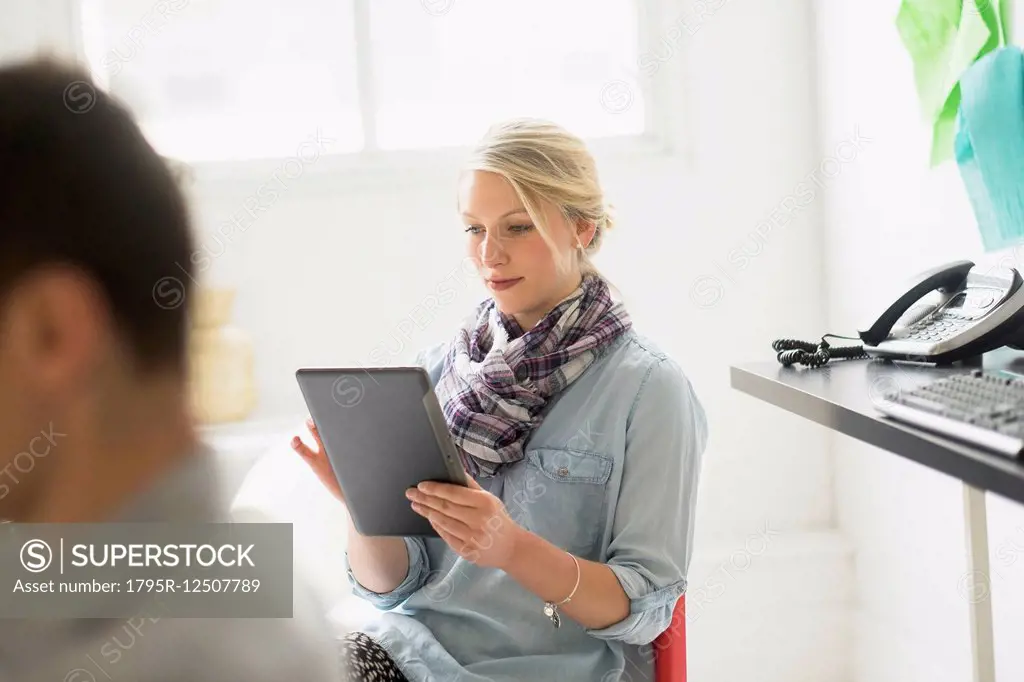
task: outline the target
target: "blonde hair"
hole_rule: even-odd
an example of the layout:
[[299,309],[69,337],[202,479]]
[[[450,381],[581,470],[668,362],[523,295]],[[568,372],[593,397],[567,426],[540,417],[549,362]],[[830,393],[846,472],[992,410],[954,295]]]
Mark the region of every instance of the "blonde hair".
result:
[[541,209],[541,201],[551,202],[574,230],[579,220],[595,225],[593,240],[583,249],[579,249],[581,273],[603,277],[589,258],[600,250],[605,233],[614,227],[613,207],[606,202],[598,177],[595,162],[584,142],[578,137],[550,121],[532,118],[516,118],[493,125],[472,152],[464,169],[492,172],[504,177],[514,189],[544,239],[554,253],[556,249]]

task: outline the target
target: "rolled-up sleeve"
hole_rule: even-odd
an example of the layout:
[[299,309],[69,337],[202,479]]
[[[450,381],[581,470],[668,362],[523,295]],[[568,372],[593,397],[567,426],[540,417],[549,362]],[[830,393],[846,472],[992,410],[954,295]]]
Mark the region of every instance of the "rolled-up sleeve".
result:
[[607,563],[618,579],[630,601],[630,614],[621,621],[605,628],[587,630],[594,637],[641,645],[648,644],[669,627],[676,603],[686,588],[686,578],[693,547],[694,521],[698,482],[708,431],[705,413],[688,379],[671,359],[665,357],[650,369],[637,395],[627,423],[625,456]]
[[409,567],[405,578],[396,588],[386,593],[378,593],[370,591],[361,585],[355,577],[351,569],[347,549],[344,554],[344,566],[349,581],[353,589],[353,593],[362,598],[380,610],[391,610],[405,601],[414,593],[424,585],[429,574],[429,563],[424,540],[420,538],[404,537],[409,557]]

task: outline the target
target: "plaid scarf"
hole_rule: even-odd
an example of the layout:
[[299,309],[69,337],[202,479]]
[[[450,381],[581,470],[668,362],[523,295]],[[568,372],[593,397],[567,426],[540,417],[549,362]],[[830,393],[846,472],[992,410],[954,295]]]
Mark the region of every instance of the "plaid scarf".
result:
[[542,421],[550,400],[570,385],[610,347],[611,343],[633,326],[623,303],[612,301],[606,282],[598,276],[588,275],[574,292],[564,299],[533,328],[525,333],[514,318],[499,311],[493,299],[483,301],[457,334],[449,349],[436,389],[450,433],[462,457],[463,464],[472,476],[492,476],[503,466],[523,459],[525,443]]

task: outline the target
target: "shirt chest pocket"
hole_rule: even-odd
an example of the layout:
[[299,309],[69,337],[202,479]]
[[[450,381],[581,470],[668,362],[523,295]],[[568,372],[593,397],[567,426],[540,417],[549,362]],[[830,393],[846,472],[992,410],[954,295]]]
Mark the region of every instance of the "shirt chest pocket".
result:
[[564,549],[585,558],[597,553],[597,544],[606,525],[607,493],[613,462],[611,458],[599,454],[559,448],[535,448],[526,450],[526,457],[507,471],[503,500],[511,517],[523,527]]

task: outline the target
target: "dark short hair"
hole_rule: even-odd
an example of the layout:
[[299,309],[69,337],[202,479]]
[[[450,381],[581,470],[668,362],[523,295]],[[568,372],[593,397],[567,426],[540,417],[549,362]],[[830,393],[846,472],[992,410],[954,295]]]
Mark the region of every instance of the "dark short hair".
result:
[[106,297],[121,334],[134,352],[140,369],[185,368],[193,243],[188,206],[171,165],[150,146],[128,109],[97,86],[89,73],[78,65],[45,58],[0,68],[0,302],[20,279],[42,266],[62,264],[78,268],[92,278]]

